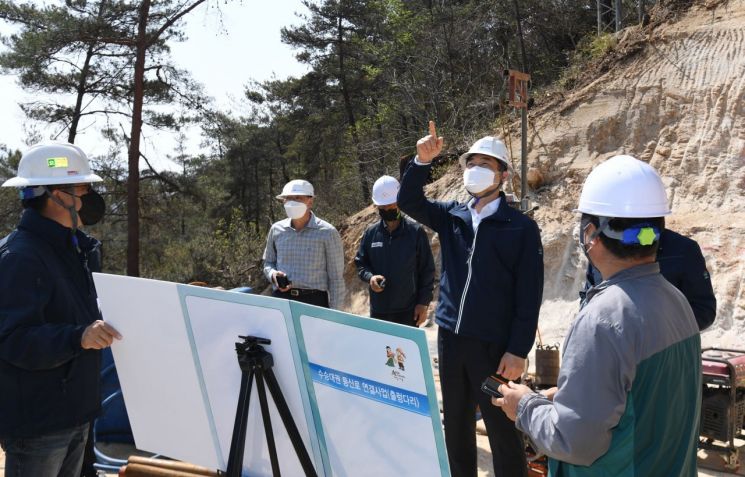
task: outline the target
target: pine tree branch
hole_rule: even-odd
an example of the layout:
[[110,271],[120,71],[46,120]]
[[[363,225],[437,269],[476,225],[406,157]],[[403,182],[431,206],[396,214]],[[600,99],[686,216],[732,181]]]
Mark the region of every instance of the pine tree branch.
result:
[[166,30],[172,26],[176,22],[181,18],[193,10],[198,6],[205,2],[207,0],[197,0],[191,5],[187,8],[168,20],[153,34],[148,42],[147,46],[148,48],[154,44]]

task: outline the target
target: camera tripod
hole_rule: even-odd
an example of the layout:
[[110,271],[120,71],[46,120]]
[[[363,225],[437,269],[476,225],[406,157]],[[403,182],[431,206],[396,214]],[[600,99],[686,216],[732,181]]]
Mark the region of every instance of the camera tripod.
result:
[[238,336],[244,341],[236,344],[236,351],[242,374],[241,384],[226,474],[227,477],[241,477],[243,463],[250,399],[253,382],[256,382],[262,418],[274,477],[281,476],[266,393],[267,386],[306,476],[318,477],[272,369],[274,362],[272,355],[261,346],[272,344],[269,339],[251,336]]

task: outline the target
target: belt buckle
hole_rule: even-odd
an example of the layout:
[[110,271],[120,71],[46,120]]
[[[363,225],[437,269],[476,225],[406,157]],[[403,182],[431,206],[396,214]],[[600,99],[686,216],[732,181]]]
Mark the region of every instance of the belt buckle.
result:
[[291,289],[290,291],[290,295],[292,296],[296,296],[296,297],[300,295],[300,291],[297,289]]

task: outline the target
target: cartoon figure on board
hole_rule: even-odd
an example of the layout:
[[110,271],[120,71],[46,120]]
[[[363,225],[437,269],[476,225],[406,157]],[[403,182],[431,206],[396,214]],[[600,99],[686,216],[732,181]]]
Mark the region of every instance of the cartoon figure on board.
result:
[[399,369],[403,371],[405,370],[404,365],[405,359],[406,361],[406,356],[401,347],[396,348],[396,360],[398,364]]
[[386,354],[387,358],[386,365],[391,367],[395,367],[395,365],[394,361],[396,357],[390,346],[386,346]]

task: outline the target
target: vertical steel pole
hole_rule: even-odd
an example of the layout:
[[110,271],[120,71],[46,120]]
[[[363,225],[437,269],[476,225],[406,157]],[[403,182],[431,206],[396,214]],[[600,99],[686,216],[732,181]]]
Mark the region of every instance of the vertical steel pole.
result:
[[597,10],[597,22],[598,36],[602,35],[603,31],[602,16],[602,5],[601,0],[596,0]]
[[[528,186],[527,181],[527,148],[528,150],[527,141],[527,104],[521,108],[521,210],[526,211],[528,207],[527,198],[527,190]],[[522,100],[527,103],[528,98],[527,97]]]
[[615,31],[617,32],[621,30],[622,26],[622,9],[621,0],[615,0]]
[[643,0],[638,0],[638,21],[641,25],[645,11],[645,1]]

